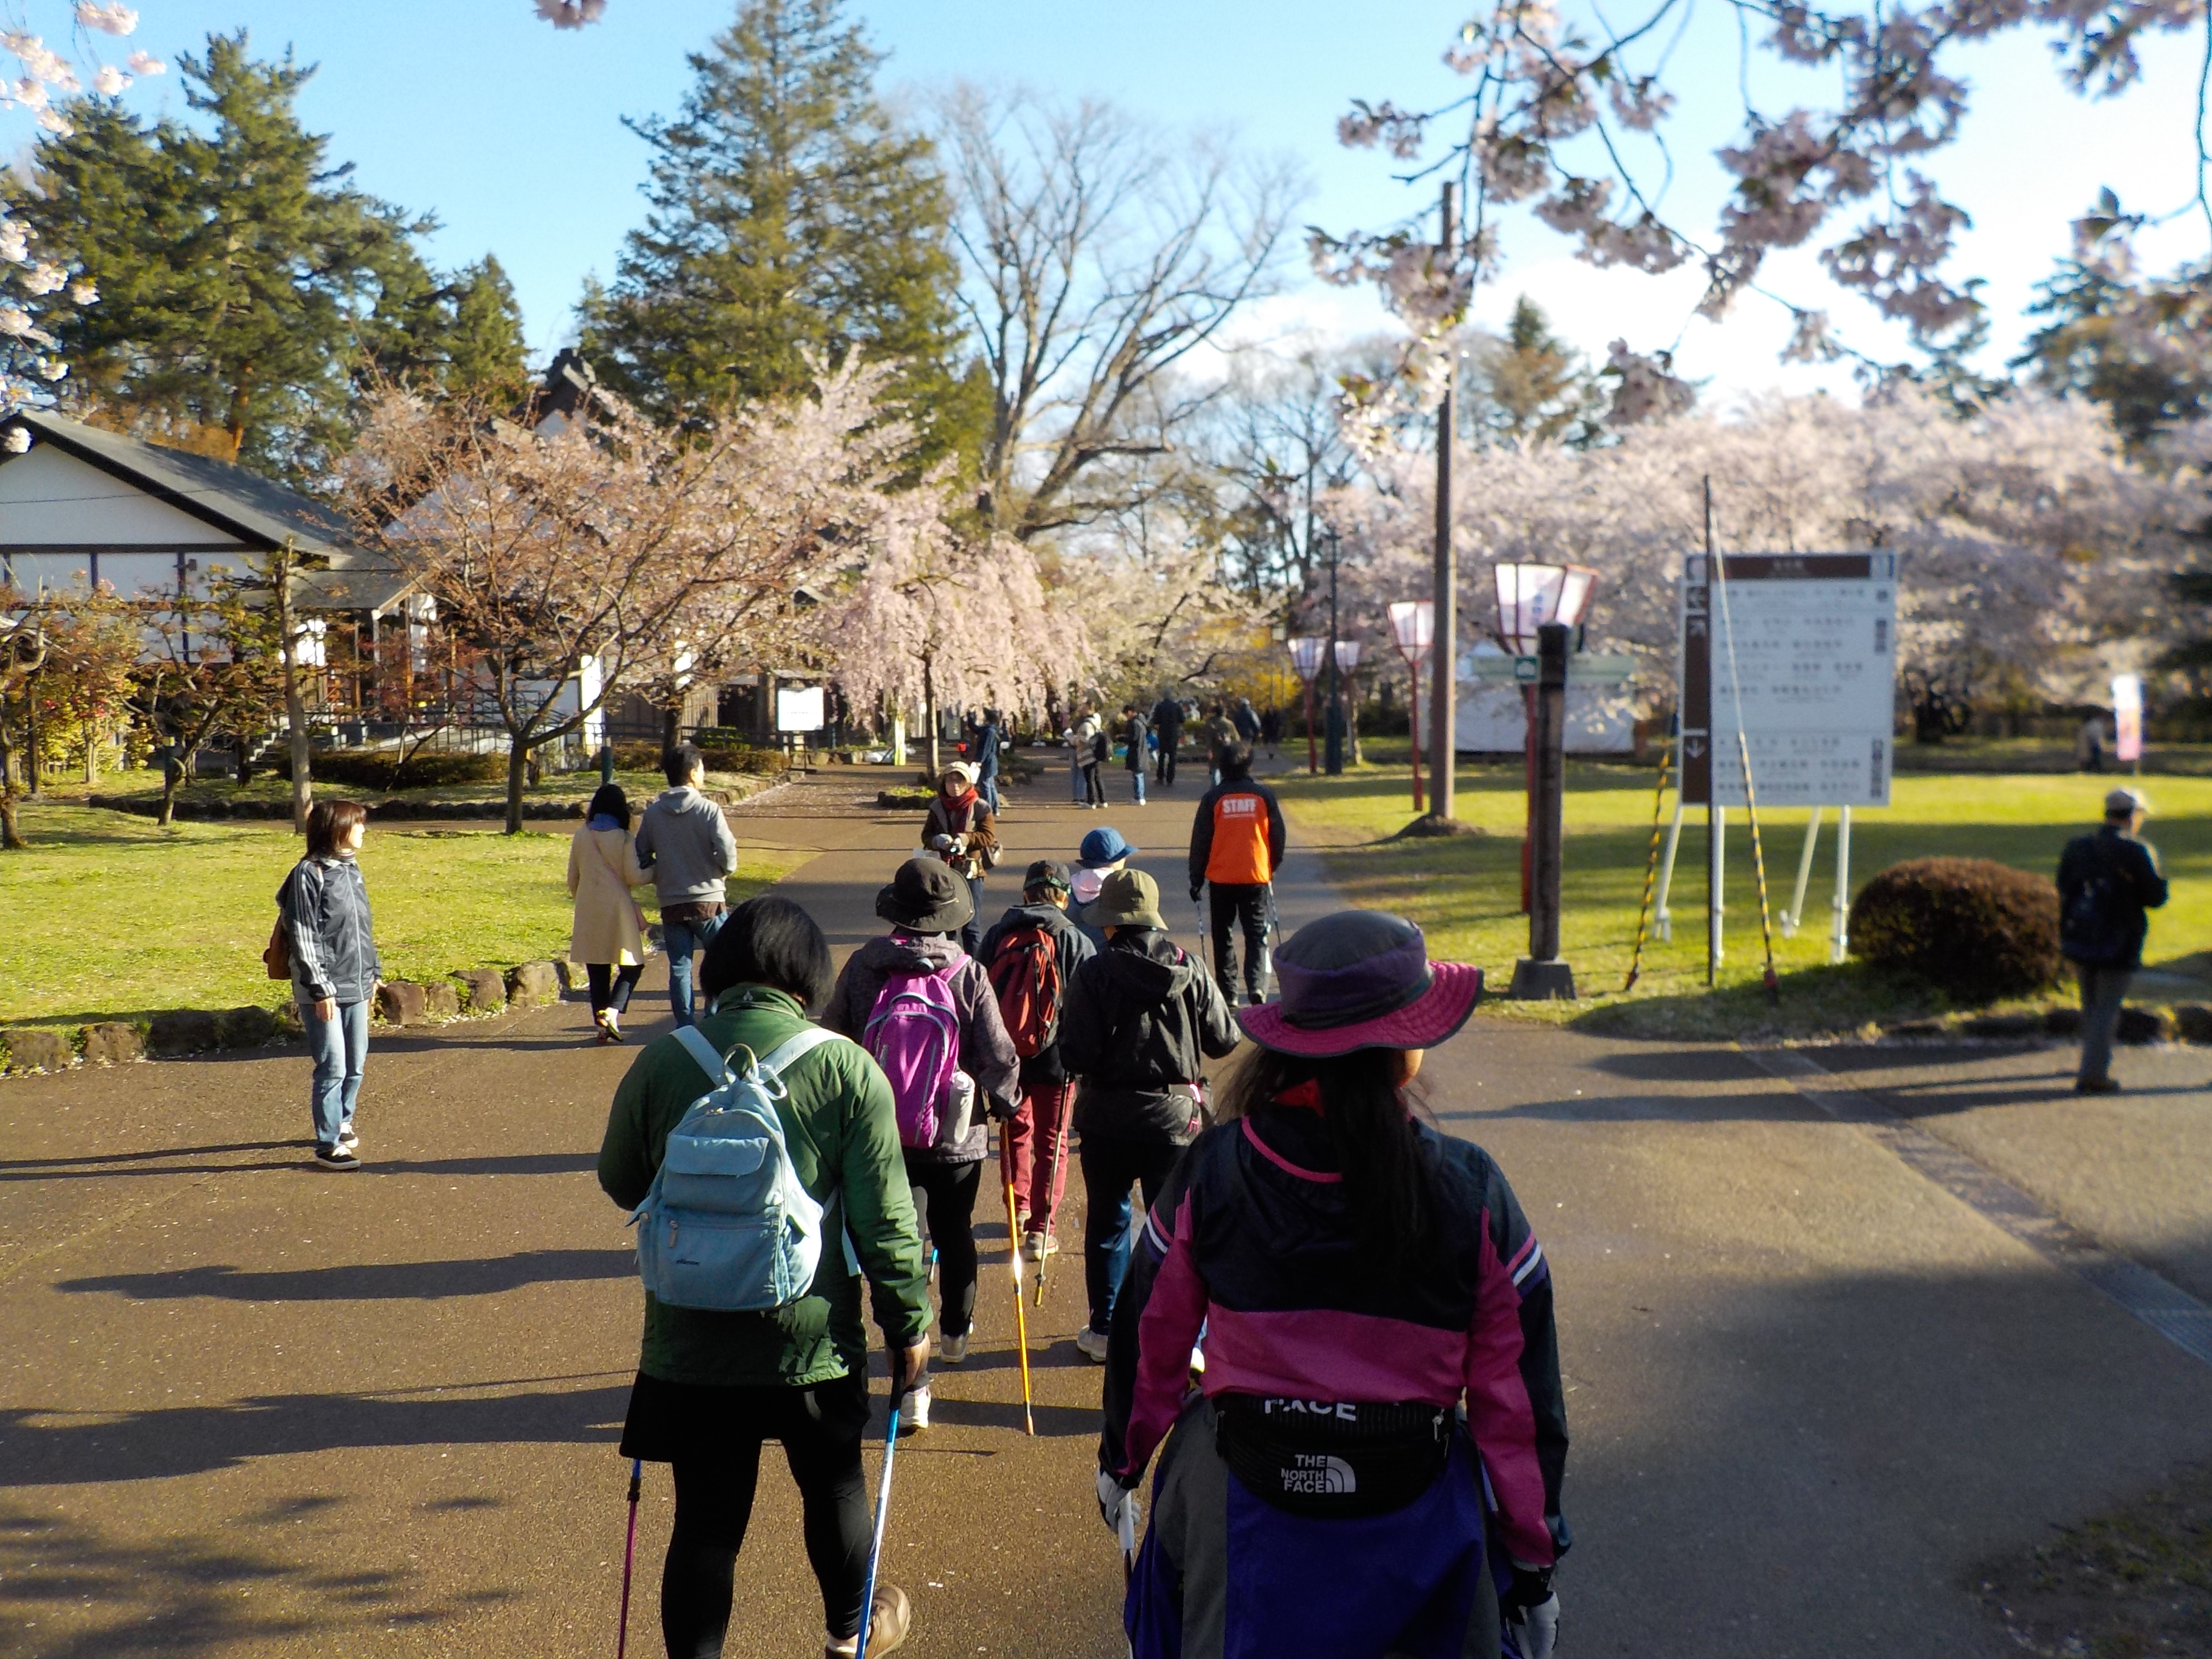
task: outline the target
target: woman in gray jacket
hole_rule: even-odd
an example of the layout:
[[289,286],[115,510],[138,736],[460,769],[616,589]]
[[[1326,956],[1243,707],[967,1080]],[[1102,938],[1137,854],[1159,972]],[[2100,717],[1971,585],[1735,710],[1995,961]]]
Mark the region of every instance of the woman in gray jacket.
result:
[[357,802],[325,800],[312,807],[307,828],[307,854],[295,866],[276,895],[289,945],[293,986],[314,1063],[310,1101],[319,1166],[347,1171],[360,1167],[353,1117],[364,1071],[370,1009],[381,975],[366,887],[356,858],[365,835],[367,810]]

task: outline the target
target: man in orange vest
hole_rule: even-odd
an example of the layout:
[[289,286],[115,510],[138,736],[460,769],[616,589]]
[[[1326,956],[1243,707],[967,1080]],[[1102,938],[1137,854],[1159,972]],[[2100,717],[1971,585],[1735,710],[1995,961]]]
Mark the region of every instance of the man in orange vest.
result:
[[1256,1005],[1264,1000],[1264,963],[1273,877],[1285,854],[1286,828],[1279,805],[1272,789],[1250,779],[1251,750],[1237,739],[1218,749],[1222,777],[1200,801],[1189,851],[1190,891],[1194,902],[1206,884],[1212,887],[1211,922],[1217,979],[1226,1002],[1236,1006],[1236,960],[1231,934],[1232,922],[1241,924],[1245,946],[1244,975],[1248,1003]]

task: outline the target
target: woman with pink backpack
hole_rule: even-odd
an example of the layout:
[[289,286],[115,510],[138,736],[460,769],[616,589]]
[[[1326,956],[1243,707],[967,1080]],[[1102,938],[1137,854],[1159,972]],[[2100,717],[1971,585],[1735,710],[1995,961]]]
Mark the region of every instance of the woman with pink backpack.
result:
[[[875,914],[893,924],[890,933],[868,941],[848,960],[821,1017],[821,1024],[862,1043],[891,1081],[908,1180],[938,1255],[940,1334],[937,1356],[950,1365],[964,1359],[975,1308],[978,1266],[971,1218],[988,1148],[988,1116],[1011,1117],[1020,1097],[1018,1055],[1006,1031],[986,968],[952,937],[974,919],[969,884],[939,859],[918,857],[904,862],[877,896]],[[927,1427],[931,1400],[926,1376],[908,1398],[901,1425]]]

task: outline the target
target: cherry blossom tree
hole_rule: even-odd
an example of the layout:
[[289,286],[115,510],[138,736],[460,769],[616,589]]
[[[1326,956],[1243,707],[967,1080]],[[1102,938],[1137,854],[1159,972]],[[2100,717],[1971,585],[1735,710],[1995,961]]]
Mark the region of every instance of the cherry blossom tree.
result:
[[[1899,666],[1921,732],[1938,736],[1966,707],[2079,694],[2136,640],[2159,635],[2163,578],[2202,513],[2203,468],[2177,462],[2158,471],[2128,459],[2103,412],[2081,403],[2023,392],[1964,421],[1933,392],[1900,386],[1855,407],[1825,397],[1755,399],[1732,419],[1698,415],[1639,427],[1607,448],[1498,447],[1467,456],[1453,514],[1462,549],[1461,613],[1479,634],[1492,615],[1491,565],[1512,559],[1566,560],[1595,567],[1601,576],[1589,635],[1592,648],[1629,651],[1644,659],[1638,683],[1655,702],[1672,697],[1675,648],[1675,590],[1682,555],[1702,545],[1702,483],[1712,481],[1717,544],[1724,551],[1804,551],[1879,548],[1903,552]],[[1362,616],[1428,591],[1433,483],[1422,460],[1385,457],[1373,481],[1336,494],[1328,507],[1359,558],[1345,574],[1347,607]]]
[[[1742,3],[1744,105],[1740,137],[1715,157],[1735,183],[1714,224],[1700,230],[1662,213],[1662,188],[1676,167],[1665,135],[1679,101],[1667,78],[1671,45],[1687,20],[1687,0],[1648,0],[1630,16],[1592,10],[1587,28],[1570,24],[1549,0],[1497,0],[1462,25],[1443,55],[1468,88],[1460,99],[1429,109],[1358,100],[1339,125],[1344,144],[1382,148],[1415,172],[1457,182],[1467,212],[1446,246],[1412,226],[1311,240],[1317,269],[1336,281],[1377,280],[1420,342],[1431,339],[1463,313],[1474,282],[1495,266],[1500,213],[1517,206],[1571,239],[1588,262],[1658,273],[1698,261],[1707,278],[1699,313],[1717,319],[1745,292],[1759,292],[1787,307],[1796,321],[1786,357],[1820,362],[1846,354],[1825,310],[1762,288],[1761,269],[1770,253],[1826,239],[1819,257],[1832,281],[1905,325],[1914,344],[1942,357],[1978,343],[1983,309],[1973,283],[1943,271],[1966,216],[1929,176],[1934,156],[1955,138],[1969,112],[1969,88],[1952,61],[1972,43],[2032,27],[2054,33],[2064,84],[2086,96],[2118,96],[2140,77],[2141,52],[2160,35],[2209,26],[2205,0],[1942,0],[1884,6]],[[1637,351],[1624,340],[1613,349],[1616,422],[1677,412],[1688,394],[1662,353]],[[1765,109],[1751,95],[1751,60],[1756,51],[1778,64],[1820,70],[1838,93],[1826,103]],[[1443,367],[1433,351],[1414,350],[1408,363],[1413,385],[1435,382]],[[2198,204],[2212,227],[2200,132]]]
[[519,830],[525,782],[533,751],[580,729],[621,689],[706,671],[739,654],[763,655],[797,632],[795,591],[827,581],[874,530],[904,434],[876,407],[883,371],[852,368],[821,381],[816,396],[721,412],[694,432],[670,433],[604,394],[576,419],[528,430],[465,398],[438,400],[393,389],[380,395],[342,480],[362,540],[393,557],[436,603],[441,627],[458,648],[466,696],[508,736],[507,830]]

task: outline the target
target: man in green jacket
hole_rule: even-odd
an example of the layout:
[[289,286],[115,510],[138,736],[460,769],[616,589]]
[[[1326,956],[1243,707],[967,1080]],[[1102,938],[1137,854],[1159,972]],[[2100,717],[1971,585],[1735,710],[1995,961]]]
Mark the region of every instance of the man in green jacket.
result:
[[[662,1629],[671,1655],[720,1654],[732,1611],[735,1559],[750,1518],[762,1442],[781,1441],[803,1498],[806,1549],[823,1595],[828,1659],[855,1653],[872,1525],[860,1449],[867,1421],[866,1346],[859,1284],[839,1239],[848,1237],[872,1289],[873,1310],[902,1389],[921,1377],[928,1354],[927,1268],[905,1173],[889,1083],[860,1046],[840,1040],[816,1046],[782,1073],[781,1126],[801,1184],[824,1208],[823,1258],[813,1284],[799,1299],[764,1313],[727,1313],[666,1306],[646,1294],[642,1355],[621,1443],[623,1455],[672,1464],[677,1506],[662,1586]],[[741,1045],[763,1056],[805,1028],[805,1008],[824,1000],[831,986],[830,948],[817,924],[789,900],[763,896],[732,911],[706,951],[700,980],[714,1006],[698,1029],[726,1056]],[[597,1168],[601,1186],[618,1205],[633,1209],[647,1197],[671,1132],[712,1082],[677,1038],[665,1035],[641,1050],[617,1091]],[[879,1584],[871,1620],[871,1654],[885,1654],[905,1640],[912,1610],[902,1590]]]

